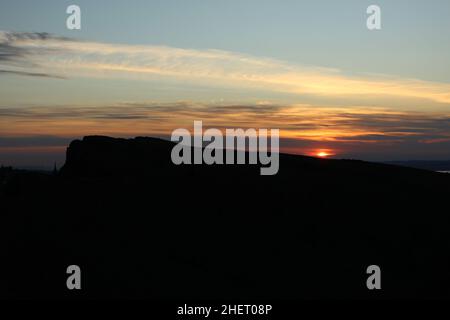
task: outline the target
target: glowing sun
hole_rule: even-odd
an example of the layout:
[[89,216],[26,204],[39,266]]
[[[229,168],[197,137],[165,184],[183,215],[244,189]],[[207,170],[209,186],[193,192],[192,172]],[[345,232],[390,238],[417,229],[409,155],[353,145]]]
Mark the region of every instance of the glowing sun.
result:
[[321,151],[316,154],[316,155],[321,158],[325,158],[329,156],[330,156],[330,154],[324,151]]

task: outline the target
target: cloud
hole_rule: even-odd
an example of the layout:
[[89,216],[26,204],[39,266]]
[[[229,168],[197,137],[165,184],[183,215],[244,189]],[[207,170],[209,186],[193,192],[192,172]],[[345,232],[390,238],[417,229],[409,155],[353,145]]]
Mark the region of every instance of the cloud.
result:
[[9,62],[24,57],[26,50],[22,49],[23,48],[14,47],[6,43],[0,43],[0,63]]
[[[185,49],[163,46],[141,45],[128,45],[81,41],[56,36],[45,33],[26,33],[0,32],[0,63],[14,68],[9,72],[23,75],[48,74],[48,70],[62,77],[121,78],[128,78],[144,80],[164,78],[184,83],[230,88],[255,88],[275,92],[323,97],[353,99],[364,99],[368,97],[375,101],[376,97],[424,100],[440,104],[450,104],[450,84],[389,76],[371,75],[350,76],[339,70],[319,67],[308,67],[268,58],[258,57],[232,52],[208,49],[203,50]],[[23,70],[24,65],[34,70]]]
[[37,73],[21,71],[5,70],[0,70],[0,75],[3,74],[9,74],[26,76],[37,77],[52,78],[61,79],[65,79],[65,77],[44,73]]
[[367,107],[350,108],[302,105],[255,104],[229,105],[222,104],[181,102],[172,103],[139,102],[102,106],[65,106],[43,107],[0,107],[0,136],[15,136],[33,134],[45,127],[48,134],[59,136],[76,136],[80,134],[103,134],[132,136],[137,135],[146,135],[169,136],[174,129],[181,127],[190,128],[195,120],[203,120],[205,126],[222,129],[239,127],[244,128],[279,128],[283,136],[287,138],[327,142],[346,142],[369,141],[380,142],[411,139],[417,140],[450,139],[450,115],[445,113],[403,112],[383,108]]
[[44,147],[49,147],[55,146],[66,147],[71,140],[71,138],[54,136],[38,135],[30,135],[32,136],[18,137],[0,137],[0,148],[5,148],[5,147],[9,148],[24,147],[37,147],[35,146]]
[[55,52],[43,46],[39,47],[40,46],[31,47],[21,46],[20,43],[37,41],[42,42],[49,40],[63,41],[68,40],[67,38],[57,37],[48,33],[24,33],[4,32],[0,31],[0,65],[9,68],[7,69],[0,69],[0,75],[13,75],[48,78],[62,79],[66,78],[64,76],[52,74],[45,72],[37,72],[29,71],[29,69],[42,69],[34,61],[34,57],[42,55],[47,56]]

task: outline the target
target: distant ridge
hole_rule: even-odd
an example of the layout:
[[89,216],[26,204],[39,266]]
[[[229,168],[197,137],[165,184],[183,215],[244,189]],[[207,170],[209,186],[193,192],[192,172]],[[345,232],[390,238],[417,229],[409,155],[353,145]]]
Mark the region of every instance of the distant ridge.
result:
[[411,160],[407,161],[392,161],[386,162],[384,163],[402,166],[415,168],[428,170],[435,171],[450,171],[450,160],[439,161],[433,160]]

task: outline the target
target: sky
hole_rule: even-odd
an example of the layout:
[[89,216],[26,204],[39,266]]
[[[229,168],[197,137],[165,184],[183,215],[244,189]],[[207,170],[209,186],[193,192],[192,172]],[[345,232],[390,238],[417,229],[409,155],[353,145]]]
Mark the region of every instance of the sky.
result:
[[[450,159],[450,40],[450,2],[445,0],[424,1],[380,0],[252,1],[182,0],[146,1],[49,1],[1,0],[0,5],[0,164],[20,166],[49,166],[63,163],[65,148],[71,140],[92,134],[128,137],[140,135],[166,137],[178,127],[192,129],[193,120],[203,120],[204,127],[225,128],[280,128],[281,150],[285,152],[314,155],[325,151],[335,158],[354,158],[373,161]],[[381,8],[381,30],[369,31],[366,26],[367,6],[375,4]],[[81,7],[81,30],[68,30],[66,8],[73,3]]]

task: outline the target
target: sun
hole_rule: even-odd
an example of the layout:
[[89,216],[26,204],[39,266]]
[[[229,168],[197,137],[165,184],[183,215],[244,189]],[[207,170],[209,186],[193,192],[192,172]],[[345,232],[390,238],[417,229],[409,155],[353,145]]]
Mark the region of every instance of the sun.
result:
[[316,155],[321,158],[325,158],[329,156],[330,156],[330,154],[324,151],[321,151],[316,154]]

